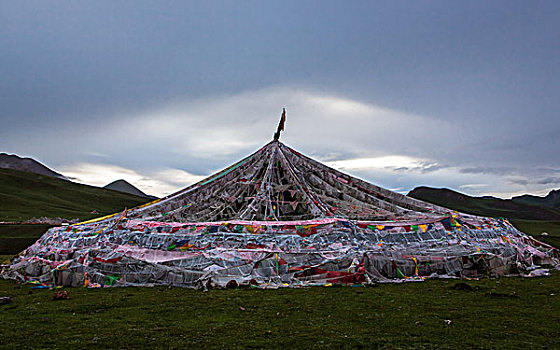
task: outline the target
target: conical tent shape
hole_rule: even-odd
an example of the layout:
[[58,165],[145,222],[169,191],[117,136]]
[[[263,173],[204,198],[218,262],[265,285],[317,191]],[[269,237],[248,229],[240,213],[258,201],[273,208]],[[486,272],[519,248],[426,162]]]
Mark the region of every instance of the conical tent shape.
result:
[[178,222],[240,220],[267,221],[309,220],[330,217],[338,217],[355,220],[392,220],[415,219],[446,215],[452,211],[387,190],[339,172],[303,155],[278,141],[273,141],[248,157],[198,183],[153,204],[127,212],[127,217],[153,221]]
[[335,170],[305,156],[283,144],[276,139],[246,158],[211,176],[170,196],[124,212],[76,225],[51,229],[2,271],[2,276],[49,285],[123,286],[136,285],[173,285],[200,288],[226,285],[231,281],[263,287],[300,286],[330,283],[361,283],[443,276],[526,275],[540,263],[558,264],[557,250],[518,231],[507,220],[486,218],[460,213],[392,192]]

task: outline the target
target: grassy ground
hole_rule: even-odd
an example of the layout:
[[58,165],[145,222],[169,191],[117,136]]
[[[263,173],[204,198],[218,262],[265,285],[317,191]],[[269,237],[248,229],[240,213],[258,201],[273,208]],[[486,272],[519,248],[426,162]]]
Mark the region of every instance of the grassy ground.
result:
[[[530,279],[510,278],[475,281],[433,280],[420,283],[388,284],[375,287],[319,287],[303,289],[260,290],[252,289],[198,291],[178,288],[108,288],[99,290],[80,288],[69,289],[71,300],[53,301],[53,290],[33,290],[27,285],[20,286],[10,281],[0,281],[0,296],[10,296],[14,302],[0,307],[1,320],[0,339],[4,348],[167,348],[354,348],[410,349],[455,348],[483,349],[560,348],[560,273],[555,270],[552,277]],[[460,282],[464,288],[455,288]],[[466,291],[464,284],[473,289]]]
[[[53,301],[53,290],[31,289],[31,286],[0,280],[0,296],[13,298],[10,304],[0,306],[0,348],[58,348],[62,349],[91,348],[303,348],[431,349],[436,348],[479,349],[560,348],[560,272],[554,271],[551,277],[529,279],[507,278],[476,281],[432,280],[420,283],[388,284],[375,287],[321,287],[302,289],[259,290],[251,289],[198,291],[178,288],[145,288],[69,289],[71,300]],[[49,227],[1,225],[0,230],[0,262],[24,248],[22,239],[32,243]],[[560,222],[512,220],[519,229],[560,247]],[[73,198],[81,198],[78,206],[63,199],[41,198],[56,203],[46,211],[57,210],[58,217],[61,209],[87,216],[91,207],[98,209],[95,201],[81,191]],[[5,206],[5,183],[0,180],[0,215],[13,217],[50,215],[36,212],[43,206],[32,200],[28,215],[22,203]],[[544,230],[550,234],[547,239],[540,236]],[[33,198],[26,191],[22,198]]]
[[50,228],[50,225],[0,225],[0,256],[12,254],[16,254],[23,250],[32,244]]
[[[120,192],[84,185],[46,176],[9,169],[0,169],[0,221],[20,221],[27,220],[33,217],[61,217],[69,219],[77,218],[84,220],[121,211],[126,207],[132,208],[148,201],[148,199]],[[91,214],[94,209],[98,214]]]
[[[515,227],[521,231],[534,236],[541,241],[550,244],[555,247],[560,247],[560,221],[547,221],[525,220],[511,220],[511,222]],[[548,236],[544,236],[540,235],[544,232],[548,233]]]

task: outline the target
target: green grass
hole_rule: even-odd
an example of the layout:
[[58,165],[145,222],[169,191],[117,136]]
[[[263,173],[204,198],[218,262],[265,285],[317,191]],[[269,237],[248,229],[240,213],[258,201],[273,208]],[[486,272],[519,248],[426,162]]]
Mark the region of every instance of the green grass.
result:
[[2,224],[0,227],[0,256],[5,255],[16,254],[23,250],[32,244],[50,228],[50,225],[8,225]]
[[69,289],[71,300],[53,301],[53,290],[33,290],[27,285],[20,286],[11,281],[0,281],[0,296],[11,296],[13,303],[0,307],[2,322],[0,336],[6,348],[154,348],[299,348],[430,349],[435,348],[478,349],[559,348],[560,344],[558,325],[560,321],[560,273],[555,271],[552,277],[530,279],[512,278],[465,281],[473,290],[457,290],[452,287],[462,281],[448,280],[429,280],[422,283],[387,284],[376,287],[319,287],[303,289],[260,290],[250,289],[200,291],[176,288],[109,288],[96,290],[81,288]]
[[[27,220],[33,217],[60,217],[70,219],[78,218],[84,220],[121,211],[126,207],[131,208],[147,202],[146,198],[92,186],[83,185],[51,177],[9,169],[0,169],[0,221],[20,221]],[[94,209],[98,214],[91,214]]]
[[15,255],[13,254],[4,254],[0,255],[0,264],[7,263],[7,261],[8,261]]
[[[552,245],[556,247],[560,247],[560,221],[547,221],[525,220],[511,220],[512,224],[521,231],[534,236],[541,241]],[[542,236],[541,233],[545,232],[549,234],[548,236]]]

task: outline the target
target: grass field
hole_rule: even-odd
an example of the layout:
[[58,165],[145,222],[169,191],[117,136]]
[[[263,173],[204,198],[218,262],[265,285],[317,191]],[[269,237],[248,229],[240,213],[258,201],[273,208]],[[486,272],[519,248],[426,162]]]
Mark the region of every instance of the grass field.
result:
[[478,281],[432,280],[419,283],[386,284],[375,287],[323,287],[271,290],[246,289],[201,291],[177,288],[141,288],[69,289],[71,300],[53,301],[53,290],[31,289],[29,285],[18,285],[10,281],[0,281],[0,296],[12,297],[12,303],[0,307],[2,322],[0,337],[4,348],[199,348],[293,348],[434,349],[511,349],[560,348],[560,272],[554,271],[551,277],[528,279],[515,278],[487,279]]

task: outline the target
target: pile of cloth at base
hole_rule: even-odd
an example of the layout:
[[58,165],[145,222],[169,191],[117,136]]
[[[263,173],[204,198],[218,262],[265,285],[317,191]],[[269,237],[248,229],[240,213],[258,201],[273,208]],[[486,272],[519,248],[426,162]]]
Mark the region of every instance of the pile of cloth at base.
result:
[[122,219],[111,225],[93,223],[82,225],[52,228],[3,271],[3,276],[50,286],[128,286],[169,285],[197,288],[224,287],[233,280],[236,285],[251,285],[269,288],[320,285],[335,283],[351,284],[396,281],[434,277],[463,277],[527,275],[540,264],[557,264],[557,250],[520,232],[505,220],[470,217],[454,217],[450,216],[422,222],[368,222],[331,218],[298,222],[261,222],[239,221],[196,223],[169,223]]

